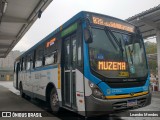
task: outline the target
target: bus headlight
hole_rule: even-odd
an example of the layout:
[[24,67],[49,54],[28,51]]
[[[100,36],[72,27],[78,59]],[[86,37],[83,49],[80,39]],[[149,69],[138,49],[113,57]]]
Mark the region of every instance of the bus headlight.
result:
[[106,97],[104,97],[102,92],[101,91],[98,86],[91,82],[89,82],[89,85],[92,91],[92,95],[97,98],[104,99]]

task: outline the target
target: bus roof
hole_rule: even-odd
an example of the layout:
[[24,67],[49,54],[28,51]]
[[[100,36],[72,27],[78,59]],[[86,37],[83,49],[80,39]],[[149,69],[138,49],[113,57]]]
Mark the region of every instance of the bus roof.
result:
[[35,49],[44,42],[46,41],[54,35],[60,31],[63,31],[65,29],[74,22],[79,19],[87,18],[88,16],[88,14],[93,15],[98,15],[106,17],[112,19],[119,21],[124,22],[131,25],[131,26],[135,26],[134,25],[126,21],[122,20],[118,18],[112,17],[107,15],[91,12],[86,11],[82,11],[76,14],[76,15],[71,18],[66,22],[55,30],[48,35],[40,41],[25,52],[20,56],[16,59],[18,59],[22,56],[24,56],[28,53],[29,53],[33,50]]

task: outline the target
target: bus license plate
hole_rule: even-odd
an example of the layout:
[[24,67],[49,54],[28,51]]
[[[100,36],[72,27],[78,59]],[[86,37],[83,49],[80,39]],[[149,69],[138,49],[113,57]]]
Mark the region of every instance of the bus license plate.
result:
[[137,100],[128,100],[127,105],[127,107],[130,107],[137,106]]

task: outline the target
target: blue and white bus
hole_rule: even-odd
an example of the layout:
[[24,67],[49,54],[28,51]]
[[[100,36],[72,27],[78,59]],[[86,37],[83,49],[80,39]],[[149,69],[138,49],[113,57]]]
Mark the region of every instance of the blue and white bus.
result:
[[100,115],[109,112],[131,109],[147,106],[151,103],[151,94],[149,88],[149,72],[143,39],[139,30],[137,27],[125,21],[105,15],[82,11],[73,17],[61,26],[47,36],[16,59],[14,67],[14,87],[19,90],[21,97],[29,96],[31,98],[37,98],[45,101],[50,104],[51,110],[56,113],[62,108],[68,109],[84,116]]

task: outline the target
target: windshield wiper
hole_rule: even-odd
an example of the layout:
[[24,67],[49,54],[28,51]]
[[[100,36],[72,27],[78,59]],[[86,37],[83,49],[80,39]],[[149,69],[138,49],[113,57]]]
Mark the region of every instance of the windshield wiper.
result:
[[133,48],[132,51],[129,45],[128,50],[129,50],[130,58],[133,66]]
[[111,30],[106,26],[105,25],[105,29],[104,27],[106,33],[108,33],[109,31],[110,35],[108,35],[112,43],[113,43],[112,38],[109,36],[111,35],[120,49],[122,51],[122,55],[123,55],[123,51],[124,51],[122,47],[122,45],[117,39]]

